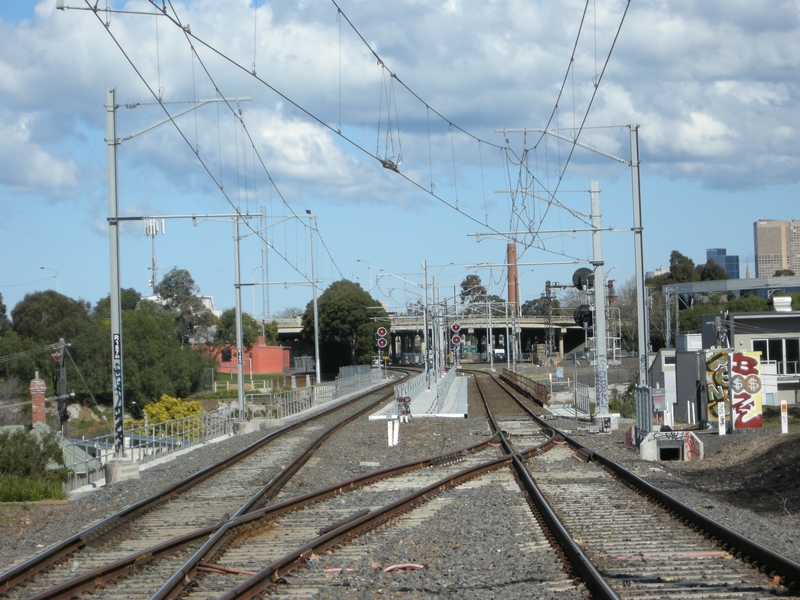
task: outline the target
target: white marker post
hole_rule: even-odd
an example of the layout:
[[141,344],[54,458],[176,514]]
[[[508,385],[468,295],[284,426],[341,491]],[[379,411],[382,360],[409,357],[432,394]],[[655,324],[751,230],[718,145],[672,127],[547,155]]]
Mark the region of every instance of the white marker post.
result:
[[788,409],[786,400],[781,400],[781,422],[782,434],[789,434],[788,425]]
[[718,411],[719,435],[726,435],[726,405],[724,401],[717,403]]

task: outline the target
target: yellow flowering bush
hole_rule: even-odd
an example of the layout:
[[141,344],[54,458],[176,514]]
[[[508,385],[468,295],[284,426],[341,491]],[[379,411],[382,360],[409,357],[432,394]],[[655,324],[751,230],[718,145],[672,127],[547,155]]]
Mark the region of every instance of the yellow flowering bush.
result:
[[[190,437],[195,439],[199,436],[197,429],[202,424],[199,416],[202,412],[202,405],[196,401],[183,401],[177,398],[166,395],[162,395],[158,402],[148,404],[143,409],[150,427],[169,421],[180,419],[184,420],[170,426],[170,431],[165,433],[170,437]],[[138,421],[129,422],[131,428],[143,426],[144,421]],[[193,419],[186,419],[193,416],[197,416]]]

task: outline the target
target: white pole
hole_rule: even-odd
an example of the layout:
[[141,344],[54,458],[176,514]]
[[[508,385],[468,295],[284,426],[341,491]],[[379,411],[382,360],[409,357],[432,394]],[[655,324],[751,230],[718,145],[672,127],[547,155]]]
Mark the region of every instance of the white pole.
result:
[[595,307],[594,324],[595,354],[595,393],[596,409],[598,414],[608,414],[607,350],[606,335],[605,279],[602,249],[601,217],[600,206],[600,187],[598,181],[590,181],[592,235],[593,243],[594,289],[594,303]]

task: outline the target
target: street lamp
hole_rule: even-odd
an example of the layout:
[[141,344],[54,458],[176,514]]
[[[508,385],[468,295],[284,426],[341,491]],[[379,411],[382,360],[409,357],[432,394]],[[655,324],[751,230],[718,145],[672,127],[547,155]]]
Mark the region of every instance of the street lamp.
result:
[[359,259],[357,259],[356,262],[360,262],[368,264],[369,272],[369,293],[372,298],[373,288],[372,266],[370,261]]
[[40,269],[45,270],[51,271],[55,273],[56,286],[56,290],[57,294],[59,292],[58,277],[58,270],[51,269],[46,267],[40,267]]

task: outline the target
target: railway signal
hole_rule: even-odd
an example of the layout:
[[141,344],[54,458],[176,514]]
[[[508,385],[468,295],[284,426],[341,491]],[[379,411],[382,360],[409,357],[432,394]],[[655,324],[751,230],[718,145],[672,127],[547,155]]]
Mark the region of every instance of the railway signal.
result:
[[452,338],[452,343],[457,346],[460,345],[462,340],[460,336],[458,335],[454,335]]
[[388,331],[386,327],[381,326],[377,329],[376,334],[376,339],[377,347],[382,349],[388,347],[388,341],[386,338]]
[[451,329],[453,332],[453,333],[457,334],[460,332],[461,328],[460,324],[456,322],[451,325]]

